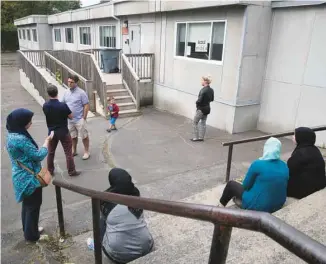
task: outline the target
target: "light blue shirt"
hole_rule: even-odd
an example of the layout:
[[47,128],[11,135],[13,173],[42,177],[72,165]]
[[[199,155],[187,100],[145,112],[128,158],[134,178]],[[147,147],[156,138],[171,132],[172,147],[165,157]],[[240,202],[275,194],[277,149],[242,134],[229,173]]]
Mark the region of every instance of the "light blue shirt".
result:
[[73,119],[68,122],[76,123],[83,118],[83,116],[84,106],[89,103],[89,100],[87,95],[86,92],[77,86],[78,87],[76,87],[72,89],[68,89],[65,93],[63,97],[62,102],[66,103],[70,109],[73,115]]

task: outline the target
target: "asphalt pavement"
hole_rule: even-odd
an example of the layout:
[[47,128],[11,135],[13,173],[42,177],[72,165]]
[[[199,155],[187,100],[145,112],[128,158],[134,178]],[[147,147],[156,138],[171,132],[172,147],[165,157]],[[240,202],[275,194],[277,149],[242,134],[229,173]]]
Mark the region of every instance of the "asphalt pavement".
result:
[[[89,118],[88,123],[90,134],[90,144],[91,158],[86,161],[82,161],[82,144],[78,148],[79,155],[75,158],[76,168],[83,173],[78,177],[69,177],[66,169],[65,158],[61,145],[58,147],[55,159],[57,166],[56,176],[61,180],[71,182],[75,184],[100,191],[108,188],[109,183],[107,178],[110,167],[116,166],[121,167],[130,172],[143,197],[159,198],[170,200],[180,200],[223,183],[225,176],[227,153],[227,148],[222,147],[221,143],[230,140],[262,135],[262,133],[255,131],[232,135],[208,126],[205,142],[197,143],[188,141],[192,136],[192,125],[190,120],[180,116],[156,110],[152,108],[142,109],[143,115],[138,117],[118,119],[118,131],[107,134],[106,129],[109,122],[102,117],[96,116]],[[35,258],[34,249],[26,246],[23,242],[23,237],[20,216],[21,205],[15,202],[11,179],[11,165],[5,146],[6,129],[5,124],[7,115],[16,108],[23,107],[34,111],[33,125],[29,131],[38,144],[42,145],[47,133],[45,118],[40,105],[29,95],[21,85],[17,59],[17,55],[13,53],[6,53],[2,55],[1,70],[1,118],[1,209],[2,263],[39,263],[31,260]],[[89,198],[72,192],[63,190],[63,197],[66,232],[73,236],[92,230],[91,206]],[[263,142],[255,142],[234,147],[234,152],[231,172],[232,178],[243,176],[250,162],[262,155]],[[54,233],[57,229],[57,219],[54,186],[49,186],[44,189],[40,220],[40,224],[45,227],[46,233]],[[289,153],[294,149],[291,141],[283,139],[283,153]]]

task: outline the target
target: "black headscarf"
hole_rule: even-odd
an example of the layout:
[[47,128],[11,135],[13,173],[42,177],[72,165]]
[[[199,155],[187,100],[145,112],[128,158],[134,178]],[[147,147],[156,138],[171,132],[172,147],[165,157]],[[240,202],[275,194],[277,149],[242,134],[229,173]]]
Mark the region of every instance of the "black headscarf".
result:
[[296,129],[295,130],[295,137],[297,145],[297,148],[299,148],[303,146],[314,146],[314,145],[316,141],[316,136],[315,132],[311,129],[307,127],[300,127]]
[[29,138],[35,146],[37,148],[39,147],[32,137],[28,132],[26,129],[27,124],[31,121],[34,114],[34,113],[27,109],[21,108],[20,108],[13,111],[7,116],[7,120],[6,127],[9,133],[16,133],[21,134]]
[[[129,173],[123,169],[117,168],[113,168],[109,173],[108,180],[109,178],[110,188],[106,190],[106,192],[110,192],[118,194],[135,196],[139,197],[140,193],[138,189],[133,185],[132,179]],[[106,218],[113,209],[117,204],[110,202],[105,201],[101,201],[101,211],[105,218]],[[128,206],[129,211],[133,214],[135,215],[135,217],[139,218],[143,212],[143,210],[141,209],[137,209],[129,207]]]
[[319,149],[315,146],[316,136],[315,132],[311,129],[306,127],[300,127],[295,130],[295,137],[297,145],[291,156],[288,160],[287,163],[289,170],[289,179],[287,189],[287,195],[294,198],[300,199],[309,195],[317,191],[322,189],[326,187],[325,168],[325,162],[323,157]]

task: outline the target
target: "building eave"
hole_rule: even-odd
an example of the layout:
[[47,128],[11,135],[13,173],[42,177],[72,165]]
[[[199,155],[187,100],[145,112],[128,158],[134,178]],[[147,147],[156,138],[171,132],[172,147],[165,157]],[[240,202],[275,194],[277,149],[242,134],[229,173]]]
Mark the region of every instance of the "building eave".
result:
[[22,26],[32,24],[47,24],[48,22],[48,16],[46,15],[30,15],[25,17],[24,17],[14,20],[14,25],[17,26]]
[[283,8],[292,7],[309,6],[314,6],[319,5],[326,4],[326,1],[301,1],[295,0],[297,1],[273,1],[272,4],[272,8]]

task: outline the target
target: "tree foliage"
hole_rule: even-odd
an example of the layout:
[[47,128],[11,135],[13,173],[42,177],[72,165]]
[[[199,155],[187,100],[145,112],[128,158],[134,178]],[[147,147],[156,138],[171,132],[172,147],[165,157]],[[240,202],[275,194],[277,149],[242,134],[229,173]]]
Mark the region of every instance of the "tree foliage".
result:
[[80,1],[1,1],[1,27],[9,27],[13,24],[15,19],[35,14],[42,14],[47,15],[61,12],[74,9],[80,8],[81,4]]
[[77,1],[1,1],[1,40],[2,38],[1,46],[1,50],[10,50],[14,51],[19,47],[18,42],[17,34],[17,30],[14,24],[14,20],[27,16],[35,14],[44,15],[48,15],[57,13],[69,10],[80,8],[81,4],[79,0]]

